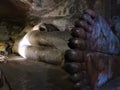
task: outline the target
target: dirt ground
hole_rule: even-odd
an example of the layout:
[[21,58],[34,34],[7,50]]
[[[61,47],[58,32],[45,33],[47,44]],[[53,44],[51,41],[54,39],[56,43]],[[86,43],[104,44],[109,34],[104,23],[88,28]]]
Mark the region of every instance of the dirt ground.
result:
[[[67,77],[68,77],[68,74],[60,67],[54,65],[50,65],[45,63],[33,61],[30,60],[24,61],[21,57],[17,56],[10,56],[11,61],[12,60],[14,60],[7,63],[1,63],[0,65],[0,69],[3,73],[5,77],[6,82],[4,84],[3,88],[0,88],[0,90],[74,90],[73,87],[73,85]],[[102,88],[101,90],[120,90],[120,78],[118,78],[116,79],[111,81]],[[22,60],[20,61],[13,61],[15,60]]]

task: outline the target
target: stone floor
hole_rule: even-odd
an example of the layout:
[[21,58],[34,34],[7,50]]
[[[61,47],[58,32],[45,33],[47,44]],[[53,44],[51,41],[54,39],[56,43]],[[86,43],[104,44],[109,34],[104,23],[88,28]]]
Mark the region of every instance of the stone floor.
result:
[[[60,67],[56,66],[47,64],[41,62],[37,62],[29,60],[30,61],[14,61],[16,58],[16,60],[19,59],[24,60],[19,57],[13,56],[15,57],[10,57],[13,61],[6,63],[1,63],[0,66],[0,70],[4,73],[6,81],[7,81],[3,88],[5,89],[0,88],[0,90],[75,90],[71,87],[73,87],[73,84],[69,81],[67,77],[69,75],[65,72]],[[105,87],[100,90],[120,90],[120,78],[113,80],[104,86]]]
[[[1,63],[0,66],[0,70],[2,70],[9,84],[11,89],[14,90],[72,90],[72,83],[70,82],[69,81],[67,77],[68,76],[66,72],[59,67],[58,66],[46,64],[41,62],[37,62],[29,60],[30,61],[13,61],[6,63]],[[14,57],[14,58],[12,57],[11,59],[19,59],[23,60],[22,59],[18,57]]]

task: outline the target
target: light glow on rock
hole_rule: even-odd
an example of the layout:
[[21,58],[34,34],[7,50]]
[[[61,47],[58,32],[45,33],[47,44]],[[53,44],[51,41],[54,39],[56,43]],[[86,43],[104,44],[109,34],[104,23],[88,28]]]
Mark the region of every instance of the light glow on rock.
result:
[[25,35],[21,40],[19,43],[18,48],[18,52],[22,57],[26,58],[25,52],[28,45],[29,47],[31,45],[27,38],[27,35]]

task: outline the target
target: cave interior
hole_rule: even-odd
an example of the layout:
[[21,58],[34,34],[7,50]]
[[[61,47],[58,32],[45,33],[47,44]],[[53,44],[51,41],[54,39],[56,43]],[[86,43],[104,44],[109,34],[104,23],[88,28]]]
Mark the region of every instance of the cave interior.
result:
[[[21,34],[20,33],[26,28],[28,23],[37,19],[41,22],[46,23],[50,23],[56,26],[62,31],[66,30],[70,30],[73,26],[74,20],[81,14],[84,9],[90,8],[94,9],[97,13],[105,17],[106,21],[111,22],[113,19],[113,22],[118,23],[120,24],[120,0],[0,0],[0,51],[7,51],[8,55],[8,56],[12,61],[5,63],[1,62],[0,65],[0,90],[75,90],[72,88],[73,84],[70,80],[67,79],[68,75],[61,67],[54,65],[46,64],[48,63],[29,61],[24,61],[20,59],[24,59],[18,55],[15,51],[16,51],[16,47],[14,45],[15,42]],[[120,90],[120,78],[117,78],[106,85],[100,90]]]

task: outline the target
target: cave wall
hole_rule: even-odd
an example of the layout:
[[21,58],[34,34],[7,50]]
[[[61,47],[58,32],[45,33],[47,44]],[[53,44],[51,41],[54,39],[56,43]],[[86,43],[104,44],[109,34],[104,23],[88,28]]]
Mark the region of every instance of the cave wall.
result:
[[[13,50],[12,49],[12,47],[16,39],[16,38],[24,27],[25,27],[25,21],[14,17],[15,18],[11,17],[6,17],[0,16],[0,51],[5,51],[7,49],[11,50],[9,49]],[[13,51],[9,51],[11,52]]]
[[[46,0],[38,0],[42,2],[41,3],[39,6],[35,5],[34,4],[34,8],[38,9],[42,12],[37,13],[39,12],[32,13],[31,14],[31,15],[40,17],[41,21],[41,22],[46,23],[51,23],[55,25],[62,31],[66,29],[70,29],[72,26],[74,21],[82,12],[82,11],[88,7],[87,2],[86,0],[50,0],[52,1]],[[30,11],[32,12],[32,10]]]
[[26,22],[15,18],[1,17],[0,20],[0,41],[8,41],[10,37],[11,38],[15,38],[13,36],[20,33],[22,28],[24,27],[24,22]]
[[66,30],[71,29],[72,26],[73,28],[73,24],[77,17],[78,18],[80,16],[83,11],[84,10],[88,8],[92,8],[93,9],[99,14],[105,17],[106,18],[110,17],[109,16],[109,12],[110,12],[109,8],[110,0],[50,0],[52,1],[46,0],[34,0],[33,4],[32,4],[34,8],[35,9],[30,9],[29,13],[30,15],[40,17],[41,21],[42,22],[47,23],[51,23],[55,25],[62,31],[68,29]]

